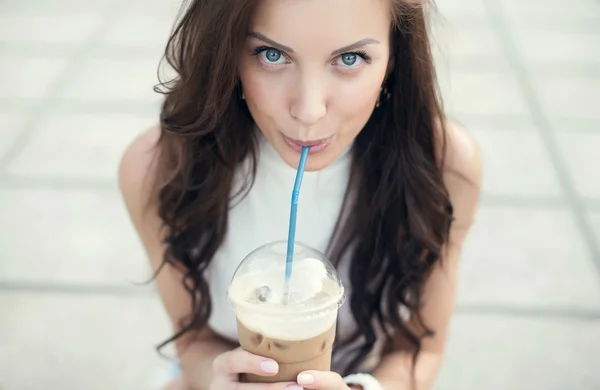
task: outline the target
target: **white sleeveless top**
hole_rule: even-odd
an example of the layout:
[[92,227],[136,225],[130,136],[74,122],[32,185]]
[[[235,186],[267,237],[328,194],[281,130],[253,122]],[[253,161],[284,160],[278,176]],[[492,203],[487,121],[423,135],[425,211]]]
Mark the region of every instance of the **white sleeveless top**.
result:
[[[207,274],[211,294],[212,310],[208,323],[212,330],[230,340],[237,342],[237,328],[235,315],[227,301],[226,294],[229,283],[237,267],[243,258],[255,249],[271,241],[287,239],[291,198],[296,173],[296,169],[288,166],[261,133],[259,137],[259,149],[256,175],[253,187],[244,196],[235,199],[229,212],[228,231],[225,239],[212,261]],[[304,173],[299,197],[296,236],[297,240],[325,253],[330,240],[342,206],[350,174],[351,154],[348,150],[340,155],[336,160],[322,170]],[[350,311],[350,304],[346,301],[339,310],[338,334],[341,339],[348,337],[355,331],[356,327]],[[237,171],[233,189],[234,194],[239,190],[248,174],[249,163]],[[367,371],[377,364],[382,345],[376,345],[371,356],[364,365]],[[342,266],[338,270],[348,298],[351,290],[349,285],[347,267]],[[344,360],[351,358],[344,352]]]

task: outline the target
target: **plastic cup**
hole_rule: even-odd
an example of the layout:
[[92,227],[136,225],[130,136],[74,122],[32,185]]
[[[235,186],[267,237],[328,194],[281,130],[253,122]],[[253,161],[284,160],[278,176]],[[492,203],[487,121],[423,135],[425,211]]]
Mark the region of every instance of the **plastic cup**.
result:
[[287,245],[286,240],[267,244],[251,252],[239,265],[233,277],[228,290],[228,299],[236,313],[239,342],[242,348],[251,353],[270,358],[279,363],[279,374],[270,377],[245,374],[243,380],[247,382],[268,382],[295,381],[298,374],[305,370],[315,370],[328,371],[331,367],[332,348],[335,337],[338,310],[344,301],[344,290],[335,268],[323,254],[316,250],[300,243],[295,242],[293,268],[289,284],[289,301],[284,303],[285,264]]

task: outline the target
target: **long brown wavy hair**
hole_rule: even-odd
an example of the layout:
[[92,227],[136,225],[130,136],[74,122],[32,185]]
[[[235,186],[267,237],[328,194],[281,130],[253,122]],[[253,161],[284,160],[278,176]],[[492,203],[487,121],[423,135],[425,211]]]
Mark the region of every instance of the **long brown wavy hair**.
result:
[[[373,348],[376,338],[375,324],[403,336],[416,359],[423,338],[434,334],[419,316],[423,286],[435,263],[440,260],[443,246],[447,240],[452,219],[452,208],[442,179],[441,164],[445,142],[442,105],[439,96],[428,35],[426,5],[414,0],[391,0],[393,16],[391,28],[391,56],[393,63],[385,82],[387,92],[353,144],[351,178],[341,215],[331,239],[328,253],[335,265],[346,255],[350,262],[350,280],[352,292],[348,302],[359,330],[353,338],[364,337],[354,360],[336,371],[345,374],[354,371]],[[227,233],[234,171],[248,158],[256,165],[257,151],[252,118],[240,94],[238,59],[245,41],[256,0],[192,0],[185,5],[167,46],[165,57],[178,76],[156,89],[166,96],[161,113],[158,212],[166,228],[164,264],[169,263],[186,272],[182,282],[192,298],[191,316],[182,320],[181,329],[162,346],[206,325],[211,312],[208,282],[203,275]],[[420,326],[409,328],[400,315],[400,306],[407,308]],[[254,183],[251,174],[246,190]]]

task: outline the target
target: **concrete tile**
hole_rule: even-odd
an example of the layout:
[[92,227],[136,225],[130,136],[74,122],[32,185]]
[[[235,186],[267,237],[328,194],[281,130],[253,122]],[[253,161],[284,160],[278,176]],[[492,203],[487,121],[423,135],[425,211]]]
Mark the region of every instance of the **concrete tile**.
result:
[[582,240],[569,211],[565,209],[539,210],[505,207],[481,206],[464,249],[458,295],[459,303],[480,305],[493,304],[526,307],[600,308],[600,280],[587,248]]
[[161,56],[168,41],[175,18],[168,18],[163,15],[153,15],[145,12],[142,14],[138,13],[121,13],[111,24],[107,30],[106,35],[100,40],[101,44],[113,47],[142,47],[149,46],[157,49],[157,56]]
[[551,124],[554,131],[561,132],[571,132],[575,133],[584,132],[600,132],[600,121],[595,120],[591,119],[569,118],[562,118],[556,119],[552,119]]
[[50,89],[67,66],[67,59],[63,58],[43,57],[32,57],[12,56],[4,54],[0,54],[0,89],[0,98],[15,99],[13,98],[32,99],[38,99],[43,98],[52,92]]
[[519,115],[481,115],[474,114],[470,115],[462,115],[458,118],[452,117],[451,118],[457,121],[468,130],[480,130],[499,131],[499,132],[515,130],[526,132],[532,132],[537,131],[534,122],[529,114]]
[[0,224],[0,260],[0,274],[4,280],[34,282],[67,282],[84,286],[95,283],[128,286],[146,281],[151,274],[146,257],[139,240],[128,218],[127,213],[117,190],[96,192],[80,190],[15,190],[1,189],[0,194],[0,214],[4,223]]
[[103,15],[99,12],[71,12],[67,13],[63,12],[40,12],[35,14],[25,13],[8,13],[0,14],[0,42],[21,43],[28,43],[32,42],[41,43],[81,43],[89,40],[94,33],[101,25],[103,21]]
[[58,178],[116,180],[118,164],[127,145],[140,133],[159,122],[158,113],[154,115],[73,115],[53,113],[40,119],[27,146],[21,151],[7,168],[7,172],[21,176],[44,176]]
[[13,143],[15,138],[20,130],[25,118],[22,114],[11,114],[4,112],[0,112],[0,157],[9,150]]
[[541,75],[533,79],[544,112],[550,119],[559,118],[572,118],[588,120],[596,120],[600,121],[600,111],[597,104],[600,100],[600,77],[592,78],[583,78],[563,76],[545,77]]
[[159,81],[157,76],[160,60],[160,55],[155,58],[137,59],[112,59],[88,57],[74,74],[67,86],[57,97],[63,99],[96,101],[100,100],[119,101],[145,101],[151,103],[161,100],[162,96],[154,92],[153,88]]
[[0,294],[0,309],[3,314],[0,318],[0,389],[25,390],[38,388],[41,384],[48,389],[79,390],[115,390],[148,389],[157,390],[165,383],[169,362],[157,354],[155,347],[172,334],[166,315],[155,296],[141,297],[86,296],[15,293],[4,293]]
[[600,332],[600,320],[580,321],[571,321],[567,319],[546,319],[484,316],[456,315],[452,322],[446,361],[439,378],[436,390],[479,390],[534,389],[538,390],[591,389],[600,388],[600,373],[597,368],[597,363],[600,359],[600,338],[596,337]]
[[600,8],[595,0],[571,0],[567,6],[560,0],[527,0],[527,7],[517,5],[511,0],[498,0],[497,2],[503,14],[507,19],[520,22],[535,21],[545,21],[549,27],[552,27],[552,23],[557,20],[574,20],[584,23],[587,21],[595,21],[600,22]]
[[575,33],[600,33],[600,25],[598,16],[593,14],[585,15],[578,15],[562,18],[560,16],[544,17],[542,13],[531,13],[520,15],[514,15],[508,18],[503,17],[504,30],[508,35],[510,31],[518,29],[527,30],[534,32],[538,32],[543,35],[544,31],[563,32],[568,34]]
[[67,12],[80,11],[105,10],[117,2],[114,0],[96,0],[92,2],[83,2],[79,0],[3,0],[0,3],[0,9],[1,13],[23,13],[38,14],[41,12],[48,12],[63,11]]
[[472,58],[491,57],[497,59],[503,58],[504,54],[496,33],[490,26],[474,26],[450,22],[435,24],[432,36],[432,45],[437,48],[444,54],[450,57],[463,57]]
[[180,7],[190,5],[180,0],[129,0],[119,4],[120,9],[118,14],[112,18],[104,36],[100,40],[99,49],[129,49],[130,53],[123,55],[115,56],[115,58],[136,58],[137,53],[140,49],[152,51],[157,59],[162,56],[172,29],[178,19]]
[[580,195],[587,197],[600,199],[600,180],[598,171],[600,170],[600,132],[576,133],[572,132],[557,134],[559,146],[562,151],[568,167],[571,176]]
[[434,25],[431,37],[432,52],[436,67],[439,83],[447,83],[453,72],[469,72],[476,71],[499,72],[510,72],[510,67],[503,52],[495,33],[491,27],[484,25],[461,23],[440,23],[440,25]]
[[437,0],[435,3],[439,14],[443,18],[455,22],[467,22],[481,24],[487,24],[488,20],[484,0]]
[[528,109],[519,86],[511,73],[485,72],[479,72],[451,72],[449,79],[441,82],[442,95],[445,100],[445,105],[450,113],[457,116],[474,114],[479,115],[528,115]]
[[0,41],[0,53],[7,55],[30,57],[34,56],[37,57],[75,58],[79,50],[82,50],[83,43],[71,42],[65,42],[61,43],[53,42],[20,41],[16,40],[14,41]]
[[577,33],[569,33],[562,31],[527,30],[513,29],[512,33],[520,54],[533,73],[543,72],[548,67],[559,67],[566,71],[570,69],[574,71],[580,68],[586,67],[597,69],[600,65],[600,33],[583,32]]
[[562,197],[563,193],[555,171],[548,154],[537,132],[530,127],[524,126],[520,128],[508,128],[504,130],[474,129],[469,130],[481,148],[484,164],[484,174],[483,191],[485,195],[527,197],[531,198],[542,197]]
[[187,2],[183,2],[180,0],[129,0],[122,5],[122,13],[139,13],[142,9],[145,15],[149,15],[160,16],[164,19],[175,19],[182,6],[187,6]]
[[598,212],[592,212],[588,213],[588,218],[596,235],[597,241],[600,242],[600,211],[596,211]]

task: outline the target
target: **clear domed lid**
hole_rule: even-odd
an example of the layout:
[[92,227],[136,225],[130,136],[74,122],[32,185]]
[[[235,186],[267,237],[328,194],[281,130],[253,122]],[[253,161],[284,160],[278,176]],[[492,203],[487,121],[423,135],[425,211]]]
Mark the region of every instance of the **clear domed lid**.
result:
[[228,292],[228,299],[234,308],[244,307],[258,310],[283,306],[294,309],[311,311],[316,310],[336,309],[344,302],[344,290],[335,268],[327,258],[320,252],[299,242],[295,242],[291,276],[289,283],[289,300],[284,302],[285,282],[285,273],[287,246],[287,241],[279,241],[270,243],[258,248],[249,254],[239,265],[231,281]]

